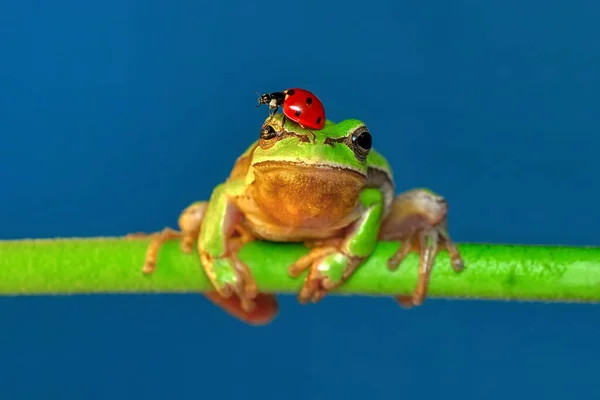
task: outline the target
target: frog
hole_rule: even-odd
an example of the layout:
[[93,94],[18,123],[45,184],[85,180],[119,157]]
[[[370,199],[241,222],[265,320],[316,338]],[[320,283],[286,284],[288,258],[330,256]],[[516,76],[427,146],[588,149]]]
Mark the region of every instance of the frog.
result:
[[419,253],[418,279],[414,292],[393,297],[402,307],[409,308],[423,304],[426,297],[435,257],[442,250],[448,251],[451,265],[456,272],[463,271],[464,263],[458,248],[450,237],[447,224],[448,204],[445,198],[426,188],[411,189],[397,195],[390,163],[372,147],[372,134],[365,123],[357,119],[348,119],[337,122],[327,120],[321,130],[308,130],[290,119],[284,122],[282,114],[272,114],[262,124],[259,136],[236,160],[227,179],[215,187],[208,201],[194,202],[181,213],[178,220],[179,229],[165,228],[161,232],[152,233],[143,268],[143,273],[150,274],[156,269],[160,248],[167,240],[181,240],[181,252],[192,253],[196,247],[200,262],[214,289],[204,295],[234,317],[252,326],[269,324],[279,312],[274,294],[260,293],[250,269],[237,255],[243,246],[254,240],[303,243],[309,251],[289,266],[287,273],[296,279],[306,272],[303,284],[296,297],[300,304],[316,303],[346,282],[375,249],[378,241],[400,241],[400,246],[387,262],[387,267],[391,272],[397,269],[410,252]]

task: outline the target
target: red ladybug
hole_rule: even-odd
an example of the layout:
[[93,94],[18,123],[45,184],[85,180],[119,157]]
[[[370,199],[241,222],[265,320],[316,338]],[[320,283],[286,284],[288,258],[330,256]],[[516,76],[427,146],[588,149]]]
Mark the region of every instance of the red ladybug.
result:
[[324,106],[317,96],[308,90],[298,88],[288,89],[282,92],[274,92],[261,95],[258,100],[258,106],[268,103],[271,115],[275,113],[282,107],[284,116],[304,127],[319,130],[323,128],[326,120]]

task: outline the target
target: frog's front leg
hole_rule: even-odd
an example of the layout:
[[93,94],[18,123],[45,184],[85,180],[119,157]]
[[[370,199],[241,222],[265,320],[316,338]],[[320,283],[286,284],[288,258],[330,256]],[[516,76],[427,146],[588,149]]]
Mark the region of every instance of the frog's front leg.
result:
[[319,302],[329,291],[338,287],[347,280],[358,267],[375,249],[382,218],[384,205],[383,195],[379,189],[369,188],[362,191],[359,198],[362,211],[361,218],[354,223],[347,231],[346,236],[338,240],[334,238],[316,245],[311,243],[311,249],[308,254],[302,257],[289,267],[289,274],[294,277],[298,277],[304,270],[309,269],[304,285],[297,296],[300,303]]
[[[214,221],[214,212],[222,208],[218,205],[212,207],[212,211],[207,212],[209,202],[197,202],[186,208],[181,214],[178,221],[180,232],[167,227],[160,232],[151,235],[140,233],[127,235],[132,239],[152,237],[152,239],[148,248],[143,269],[143,273],[150,274],[154,272],[160,249],[167,240],[181,239],[181,248],[184,253],[192,253],[196,241],[203,235],[209,234],[211,222],[218,225],[218,221]],[[277,316],[278,306],[274,295],[260,293],[255,295],[249,307],[246,298],[231,295],[224,297],[217,291],[203,293],[208,299],[231,315],[249,324],[256,325],[262,325],[270,323]],[[239,224],[233,224],[237,216],[232,212],[234,208],[229,208],[229,215],[226,211],[222,226],[227,228],[227,234],[221,237],[226,241],[228,250],[235,254],[242,245],[254,239],[253,235]],[[208,264],[203,262],[203,266],[208,273],[207,267],[214,273],[214,264]],[[210,200],[218,202],[223,199],[219,196],[214,196]],[[205,223],[208,227],[201,231]],[[232,276],[236,278],[236,271]]]
[[[246,313],[255,310],[255,300],[258,294],[257,284],[253,278],[250,270],[246,264],[238,258],[237,253],[241,246],[239,238],[235,238],[236,230],[240,223],[245,218],[236,205],[236,198],[243,194],[245,187],[245,181],[229,181],[218,186],[214,190],[209,201],[198,241],[198,251],[205,272],[218,294],[226,300],[235,295],[239,300],[242,308]],[[246,232],[244,234],[246,242],[255,239]]]
[[457,247],[451,239],[447,227],[448,204],[444,198],[426,189],[414,189],[398,195],[394,200],[390,213],[382,224],[380,235],[381,240],[402,241],[400,248],[388,261],[388,268],[393,271],[397,269],[400,264],[411,251],[418,251],[420,256],[417,285],[412,296],[396,296],[397,301],[403,306],[408,308],[417,305],[421,305],[426,297],[433,265],[438,252],[445,249],[449,252],[452,267],[457,272],[463,271],[464,263]]

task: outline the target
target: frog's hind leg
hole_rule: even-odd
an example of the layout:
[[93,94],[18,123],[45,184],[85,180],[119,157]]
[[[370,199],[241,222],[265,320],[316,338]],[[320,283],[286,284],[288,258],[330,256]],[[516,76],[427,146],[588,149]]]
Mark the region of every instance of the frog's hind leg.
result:
[[410,307],[422,304],[426,298],[430,279],[436,256],[440,251],[446,249],[450,256],[452,268],[459,273],[464,267],[464,263],[457,247],[451,239],[447,227],[448,204],[444,198],[425,189],[414,189],[401,194],[394,199],[391,212],[383,223],[380,233],[380,240],[398,240],[402,242],[400,248],[388,261],[388,268],[392,271],[396,270],[410,252],[418,252],[420,256],[417,284],[413,294],[408,296],[397,296],[396,300],[404,307]]
[[165,242],[176,239],[182,238],[182,233],[173,229],[167,227],[161,231],[152,235],[152,239],[149,245],[147,250],[144,264],[142,270],[144,274],[151,274],[155,271],[158,257],[160,250]]
[[144,265],[142,269],[145,274],[150,274],[155,271],[160,250],[167,241],[181,239],[181,248],[184,253],[189,253],[193,251],[193,246],[194,242],[198,236],[206,208],[208,202],[196,202],[186,208],[180,215],[178,222],[180,230],[178,231],[168,227],[159,232],[151,234],[141,233],[129,234],[126,238],[133,239],[144,239],[150,237],[151,241],[147,250]]
[[[185,253],[191,253],[194,249],[194,245],[199,236],[208,202],[196,202],[186,208],[180,215],[178,221],[179,231],[170,228],[166,228],[155,234],[138,233],[127,235],[131,239],[144,239],[150,237],[151,241],[147,251],[143,270],[144,274],[152,274],[156,268],[159,252],[163,244],[167,241],[181,239],[181,250]],[[240,300],[236,295],[226,299],[215,291],[203,293],[209,300],[232,316],[251,325],[265,325],[272,321],[278,313],[278,306],[274,295],[259,293],[255,299],[255,306],[252,311],[245,310]],[[253,239],[252,235],[247,229],[238,225],[235,229],[237,237],[231,246],[236,252],[243,244]]]
[[[439,240],[436,236],[436,232],[424,231],[409,239],[403,242],[401,248],[397,254],[403,254],[405,251],[405,243],[409,243],[411,250],[417,248],[420,256],[417,283],[416,287],[412,295],[400,295],[395,297],[399,304],[406,308],[410,308],[414,306],[421,305],[424,301],[427,295],[431,274],[435,258],[439,249]],[[397,269],[399,262],[396,264],[398,258],[392,257],[388,262],[388,267],[391,271]]]
[[194,243],[197,239],[199,235],[201,226],[203,221],[208,202],[195,202],[184,210],[180,215],[178,219],[178,224],[182,234],[181,249],[183,252],[188,254],[192,252],[194,248]]

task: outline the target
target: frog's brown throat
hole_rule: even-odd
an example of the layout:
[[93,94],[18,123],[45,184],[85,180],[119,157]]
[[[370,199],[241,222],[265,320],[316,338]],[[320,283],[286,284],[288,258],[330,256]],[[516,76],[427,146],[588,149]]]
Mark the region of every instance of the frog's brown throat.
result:
[[268,210],[272,217],[287,224],[309,227],[331,226],[349,218],[355,213],[359,195],[366,181],[366,176],[356,171],[338,167],[313,165],[300,162],[282,161],[264,161],[253,165],[255,179],[252,185],[254,199],[264,210]]

